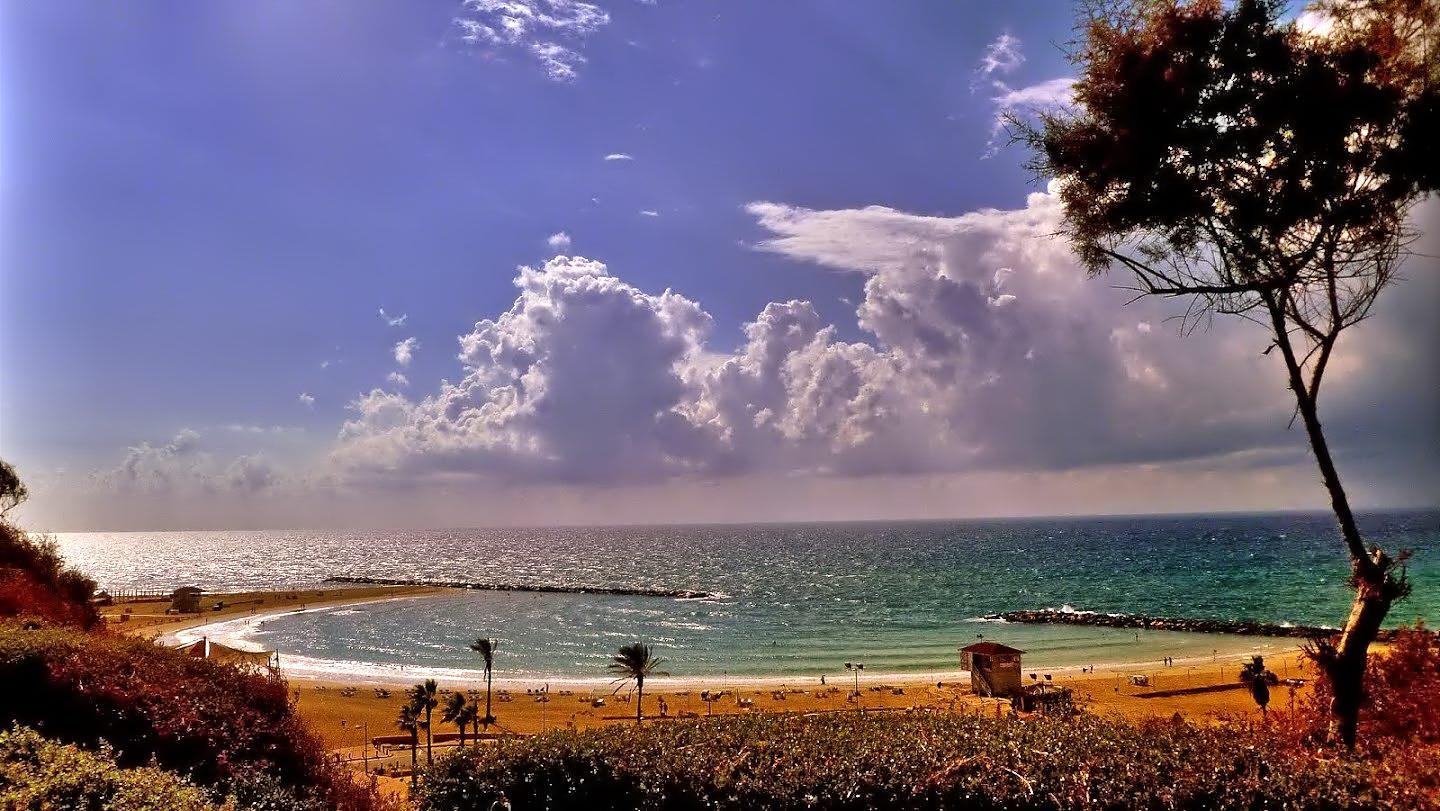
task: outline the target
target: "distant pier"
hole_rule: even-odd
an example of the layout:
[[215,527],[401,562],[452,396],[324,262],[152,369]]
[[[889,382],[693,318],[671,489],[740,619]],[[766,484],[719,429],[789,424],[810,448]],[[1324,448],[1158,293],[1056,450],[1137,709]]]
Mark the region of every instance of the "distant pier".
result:
[[[986,619],[1029,624],[1057,624],[1142,630],[1156,630],[1199,633],[1221,633],[1238,635],[1301,638],[1329,637],[1340,633],[1339,629],[1326,627],[1285,625],[1258,621],[1159,617],[1136,614],[1119,613],[1115,614],[1085,611],[1065,611],[1053,609],[1035,609],[1010,611],[986,615]],[[1381,630],[1378,641],[1389,641],[1393,636],[1393,631]]]
[[330,576],[324,582],[363,585],[420,586],[471,590],[587,594],[654,597],[681,599],[699,599],[712,597],[711,592],[688,590],[675,590],[617,587],[572,586],[556,585],[505,583],[482,583],[454,581],[403,579],[350,576]]

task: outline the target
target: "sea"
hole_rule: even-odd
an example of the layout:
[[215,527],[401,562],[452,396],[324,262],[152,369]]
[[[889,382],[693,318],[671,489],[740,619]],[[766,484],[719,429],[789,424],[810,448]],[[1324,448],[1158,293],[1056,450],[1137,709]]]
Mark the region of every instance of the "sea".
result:
[[[620,645],[637,641],[651,644],[672,679],[813,682],[821,676],[849,679],[844,663],[863,664],[868,678],[952,674],[959,670],[957,648],[984,638],[1024,649],[1026,670],[1091,667],[1142,669],[1170,656],[1180,665],[1296,649],[1299,639],[1004,623],[985,616],[1006,610],[1044,608],[1333,626],[1343,622],[1350,602],[1347,560],[1331,516],[1319,513],[897,522],[396,531],[235,531],[57,534],[62,554],[108,589],[160,589],[192,584],[211,591],[314,586],[333,576],[706,591],[705,599],[501,591],[464,591],[241,617],[194,629],[175,641],[203,636],[243,647],[280,651],[282,666],[292,673],[383,681],[478,678],[478,661],[467,645],[480,635],[499,639],[496,680],[516,684],[604,682],[606,663]],[[1440,616],[1440,510],[1364,514],[1360,520],[1368,540],[1389,550],[1412,549],[1407,568],[1414,593],[1392,611],[1390,625]]]

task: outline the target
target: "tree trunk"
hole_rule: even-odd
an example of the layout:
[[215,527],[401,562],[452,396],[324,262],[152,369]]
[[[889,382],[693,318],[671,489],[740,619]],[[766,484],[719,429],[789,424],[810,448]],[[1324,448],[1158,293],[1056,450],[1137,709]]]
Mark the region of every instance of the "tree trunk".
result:
[[492,672],[491,668],[487,665],[486,670],[487,689],[486,700],[485,717],[484,722],[488,728],[492,716],[491,707],[491,698]]
[[431,710],[427,708],[426,713],[426,733],[427,755],[427,765],[433,765],[432,743],[433,739],[431,720]]
[[637,712],[636,719],[638,724],[642,723],[643,689],[643,677],[637,679],[637,701],[636,699]]
[[1363,697],[1368,648],[1378,635],[1382,623],[1395,599],[1385,580],[1377,585],[1357,575],[1355,582],[1356,595],[1339,644],[1330,650],[1322,648],[1320,665],[1325,668],[1332,683],[1333,694],[1331,706],[1333,735],[1350,748],[1356,742],[1359,712]]
[[1355,743],[1369,646],[1375,640],[1393,602],[1405,593],[1405,584],[1391,575],[1392,561],[1377,548],[1367,551],[1329,450],[1319,418],[1317,401],[1305,383],[1302,369],[1290,340],[1284,310],[1273,294],[1266,294],[1265,298],[1277,344],[1281,351],[1298,410],[1351,559],[1352,571],[1351,585],[1356,594],[1338,645],[1318,644],[1312,656],[1329,677],[1333,686],[1331,733],[1349,747]]

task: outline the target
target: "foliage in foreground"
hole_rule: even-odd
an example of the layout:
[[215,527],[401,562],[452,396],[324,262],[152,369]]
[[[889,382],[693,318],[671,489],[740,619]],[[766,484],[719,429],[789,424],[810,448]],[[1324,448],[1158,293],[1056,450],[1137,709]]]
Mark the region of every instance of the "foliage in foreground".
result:
[[221,808],[210,803],[204,793],[169,772],[149,767],[127,769],[117,766],[111,753],[93,753],[73,746],[51,742],[30,729],[16,728],[0,733],[0,808],[73,809],[125,809],[129,811],[208,811]]
[[1436,798],[1361,759],[1342,757],[1315,758],[1279,738],[1236,727],[1198,727],[1180,722],[1123,723],[1085,715],[1068,718],[1002,719],[928,711],[894,715],[750,716],[661,723],[639,728],[563,732],[455,754],[428,771],[419,791],[420,808],[435,810],[485,808],[503,790],[518,809],[705,809],[1174,808],[1438,808]]
[[374,797],[328,758],[322,745],[293,711],[285,682],[243,672],[235,667],[183,656],[145,642],[102,633],[82,633],[61,629],[26,629],[9,622],[0,626],[0,726],[23,724],[54,740],[91,749],[109,747],[119,768],[156,766],[206,789],[215,799],[231,796],[243,807],[282,809],[367,809],[374,805]]

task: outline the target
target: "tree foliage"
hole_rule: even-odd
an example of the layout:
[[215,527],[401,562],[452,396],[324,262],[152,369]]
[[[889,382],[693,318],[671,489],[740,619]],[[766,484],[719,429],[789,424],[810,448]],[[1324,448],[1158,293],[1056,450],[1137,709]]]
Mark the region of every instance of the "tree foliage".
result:
[[[1409,236],[1405,219],[1414,202],[1440,185],[1436,157],[1425,135],[1437,112],[1433,67],[1394,57],[1398,44],[1377,48],[1368,36],[1316,37],[1279,21],[1286,4],[1280,0],[1243,0],[1228,9],[1216,0],[1184,3],[1113,3],[1093,5],[1075,60],[1083,69],[1075,87],[1075,109],[1047,114],[1039,127],[1021,126],[1020,135],[1037,148],[1034,169],[1060,179],[1066,230],[1088,268],[1099,273],[1117,264],[1134,272],[1143,293],[1196,296],[1201,308],[1241,313],[1263,307],[1265,293],[1280,295],[1291,318],[1346,326],[1364,317],[1375,295],[1392,278],[1394,265]],[[1433,14],[1434,2],[1409,4]],[[1348,14],[1347,30],[1362,25]]]

